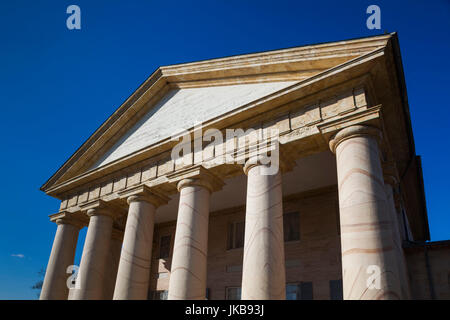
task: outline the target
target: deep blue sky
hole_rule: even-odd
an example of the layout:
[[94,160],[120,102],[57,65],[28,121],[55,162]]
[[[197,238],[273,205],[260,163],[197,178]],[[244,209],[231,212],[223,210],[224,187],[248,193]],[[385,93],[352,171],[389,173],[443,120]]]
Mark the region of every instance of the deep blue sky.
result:
[[[422,155],[425,186],[432,240],[450,239],[449,190],[450,171],[448,167],[450,118],[449,103],[450,2],[442,0],[418,1],[263,1],[227,0],[191,1],[187,4],[164,1],[80,1],[0,1],[0,95],[1,118],[0,135],[3,139],[1,150],[0,166],[3,170],[0,188],[2,227],[0,233],[0,299],[33,299],[37,296],[30,286],[39,279],[37,272],[46,267],[56,227],[47,216],[58,211],[59,201],[45,195],[38,189],[90,135],[158,66],[212,58],[379,34],[398,30],[404,67],[417,154]],[[66,28],[66,7],[72,3],[81,6],[82,30],[72,32]],[[371,3],[381,7],[381,30],[367,30],[366,25],[366,9]],[[81,232],[77,254],[79,260],[85,232]]]

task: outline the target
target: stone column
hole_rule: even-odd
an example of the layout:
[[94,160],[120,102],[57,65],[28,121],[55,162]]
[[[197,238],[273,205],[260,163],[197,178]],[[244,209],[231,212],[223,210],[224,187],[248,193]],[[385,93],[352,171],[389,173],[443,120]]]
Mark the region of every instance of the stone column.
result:
[[83,226],[83,224],[76,220],[65,216],[56,218],[57,229],[53,244],[51,253],[47,267],[40,297],[41,300],[64,300],[68,299],[69,289],[67,285],[67,281],[70,275],[67,272],[67,268],[71,265],[73,265],[76,247],[79,231]]
[[121,253],[123,238],[123,232],[113,228],[110,246],[110,250],[108,252],[108,256],[106,270],[106,275],[104,283],[105,288],[104,291],[104,299],[108,300],[112,300],[113,298],[116,281]]
[[104,291],[108,257],[108,252],[111,246],[111,240],[113,224],[113,214],[111,210],[100,205],[99,207],[88,209],[87,214],[90,218],[79,270],[76,282],[76,287],[71,297],[75,300],[95,300],[104,299],[105,295]]
[[269,174],[267,166],[259,163],[254,159],[250,159],[245,164],[244,171],[248,177],[247,186],[247,195],[245,225],[245,235],[242,282],[242,300],[266,300],[285,299],[285,268],[283,222],[282,190],[280,169],[276,174]]
[[139,191],[135,191],[130,196],[128,190],[126,195],[129,208],[124,237],[124,241],[120,259],[118,274],[114,294],[114,300],[142,300],[147,299],[149,283],[154,225],[155,213],[157,207],[162,204],[167,202],[166,198],[153,192],[151,192],[145,187],[139,187]]
[[378,144],[381,139],[381,132],[376,128],[358,125],[341,129],[330,141],[330,148],[336,154],[340,213],[343,286],[344,299],[350,300],[357,299],[368,300],[391,299],[399,299],[401,294],[393,233],[394,226],[387,201],[380,158],[381,156]]
[[399,279],[401,291],[401,299],[411,299],[407,267],[403,249],[402,246],[402,240],[401,229],[399,219],[400,219],[399,214],[396,208],[394,196],[395,190],[399,180],[396,171],[394,164],[390,163],[384,163],[383,168],[386,194],[389,212],[390,212],[390,216],[393,222],[393,238],[399,275]]
[[212,175],[208,175],[203,169],[200,169],[201,174],[194,177],[185,178],[178,182],[177,187],[180,193],[179,207],[177,221],[169,284],[168,300],[201,300],[206,298],[207,262],[208,230],[210,194],[218,183]]

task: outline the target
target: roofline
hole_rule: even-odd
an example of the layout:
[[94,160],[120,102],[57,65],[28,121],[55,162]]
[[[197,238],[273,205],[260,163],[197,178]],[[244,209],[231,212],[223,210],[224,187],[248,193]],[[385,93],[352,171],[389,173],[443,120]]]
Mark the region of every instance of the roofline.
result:
[[359,40],[370,39],[380,37],[382,38],[392,36],[397,32],[392,32],[390,33],[386,33],[375,35],[362,37],[358,37],[341,40],[321,42],[317,43],[310,43],[298,46],[293,46],[275,49],[263,51],[258,51],[239,54],[235,54],[218,57],[207,59],[196,60],[160,66],[159,68],[163,68],[172,67],[191,64],[200,63],[230,58],[241,57],[252,55],[255,55],[267,53],[275,53],[278,51],[284,51],[292,49],[305,48],[309,46],[314,47],[323,45],[332,44],[337,44],[341,42],[355,41]]
[[[411,120],[406,85],[402,60],[400,49],[400,45],[397,31],[392,33],[393,47],[394,58],[396,69],[398,82],[401,93],[401,97],[406,127],[408,128],[409,142],[410,146],[410,153],[415,155],[415,145],[414,140]],[[400,175],[402,176],[405,174],[403,173]]]

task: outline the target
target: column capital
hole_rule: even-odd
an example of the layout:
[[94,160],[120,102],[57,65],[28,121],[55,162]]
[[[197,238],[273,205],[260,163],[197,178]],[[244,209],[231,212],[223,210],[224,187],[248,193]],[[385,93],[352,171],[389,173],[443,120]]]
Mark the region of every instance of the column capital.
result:
[[249,170],[254,167],[259,166],[264,164],[259,160],[261,160],[260,157],[256,156],[255,156],[246,160],[246,161],[243,167],[243,170],[246,175],[248,175]]
[[[341,129],[330,142],[330,147],[336,154],[338,184],[341,239],[341,255],[343,279],[343,299],[360,299],[364,300],[383,299],[396,299],[400,298],[399,271],[396,258],[392,213],[388,206],[388,185],[384,184],[381,163],[381,151],[378,145],[381,135],[381,131],[375,128],[361,125],[357,125]],[[373,290],[367,290],[366,276],[362,275],[359,271],[368,269],[371,265],[377,265],[380,269],[378,280],[379,286]],[[348,139],[341,147],[337,148],[338,144]],[[361,136],[365,139],[355,139]]]
[[100,199],[83,204],[80,207],[81,210],[86,212],[87,217],[97,216],[99,215],[108,216],[114,219],[118,218],[121,214],[120,210],[119,209]]
[[82,218],[74,217],[77,213],[70,213],[66,211],[62,211],[52,215],[50,215],[50,220],[57,223],[58,227],[56,233],[53,243],[51,252],[44,279],[40,296],[40,300],[66,300],[68,297],[69,289],[66,283],[68,276],[66,272],[66,268],[74,263],[74,259],[77,241],[79,233],[79,229],[84,226]]
[[344,128],[339,131],[333,136],[331,138],[329,142],[329,147],[334,154],[338,145],[342,142],[346,140],[354,137],[363,136],[371,136],[375,138],[379,144],[382,138],[382,134],[381,130],[375,127],[364,125],[353,125],[348,127]]
[[220,190],[225,183],[218,177],[207,169],[202,166],[196,166],[194,167],[188,168],[174,173],[168,176],[170,183],[176,183],[178,191],[181,191],[182,188],[189,186],[201,186],[207,188],[210,192],[214,192]]
[[144,201],[149,203],[155,206],[156,208],[162,205],[167,204],[170,198],[153,189],[151,189],[145,185],[140,185],[130,189],[119,192],[119,196],[123,199],[127,199],[127,203],[130,204],[137,201]]
[[60,212],[50,215],[50,221],[54,222],[58,225],[68,224],[76,227],[80,229],[88,225],[88,220],[84,220],[79,217],[75,216],[75,214],[67,211],[60,211]]
[[[266,159],[267,157],[260,155],[256,155],[258,156],[249,157],[251,158],[247,159],[243,167],[243,170],[246,175],[248,175],[249,170],[254,167],[259,166],[264,166],[268,164]],[[279,171],[282,172],[287,172],[292,170],[295,165],[295,161],[286,158],[281,160],[281,158],[277,160],[275,164],[271,163],[270,162],[271,167],[273,165],[278,166]],[[273,173],[274,174],[278,173],[278,171]],[[280,155],[281,157],[281,152]]]

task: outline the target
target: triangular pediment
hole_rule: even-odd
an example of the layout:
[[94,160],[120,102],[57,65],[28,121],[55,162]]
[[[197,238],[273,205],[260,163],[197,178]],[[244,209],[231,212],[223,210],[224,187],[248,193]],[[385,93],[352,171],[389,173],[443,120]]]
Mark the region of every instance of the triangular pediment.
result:
[[[385,47],[391,35],[380,36],[306,46],[196,62],[158,68],[102,125],[63,165],[40,189],[55,196],[64,190],[68,190],[73,180],[103,169],[140,150],[150,147],[159,141],[169,138],[183,129],[189,129],[199,122],[204,123],[228,113],[238,111],[245,106],[286,91],[291,87],[319,76],[330,70]],[[61,185],[65,187],[56,191]],[[78,179],[77,184],[83,183]]]

